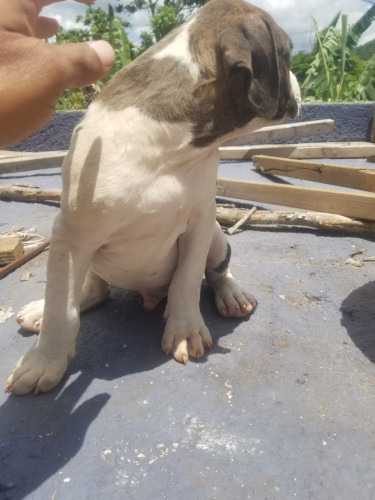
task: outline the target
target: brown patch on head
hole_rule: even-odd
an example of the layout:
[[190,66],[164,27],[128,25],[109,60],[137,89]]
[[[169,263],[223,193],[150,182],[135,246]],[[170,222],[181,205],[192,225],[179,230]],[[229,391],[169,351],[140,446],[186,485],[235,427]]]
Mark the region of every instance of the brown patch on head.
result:
[[[289,67],[290,39],[266,12],[242,1],[234,0],[211,0],[200,12],[190,30],[192,51],[200,66],[207,71],[202,75],[205,79],[195,90],[204,104],[206,111],[201,113],[201,119],[196,124],[195,144],[202,146],[235,129],[243,127],[255,117],[261,117],[269,119],[279,119],[287,114],[287,108],[290,96]],[[203,29],[205,36],[199,36]],[[209,12],[210,5],[215,8]]]
[[187,121],[193,124],[194,146],[205,146],[237,128],[243,127],[255,117],[263,117],[269,119],[279,119],[286,115],[290,97],[289,64],[290,40],[267,13],[241,0],[210,0],[197,14],[189,25],[189,48],[192,59],[200,67],[200,78],[197,84],[185,63],[173,57],[158,59],[152,57],[169,44],[184,26],[175,30],[116,75],[97,98],[113,109],[123,109],[129,106],[135,106],[155,120],[173,122]]

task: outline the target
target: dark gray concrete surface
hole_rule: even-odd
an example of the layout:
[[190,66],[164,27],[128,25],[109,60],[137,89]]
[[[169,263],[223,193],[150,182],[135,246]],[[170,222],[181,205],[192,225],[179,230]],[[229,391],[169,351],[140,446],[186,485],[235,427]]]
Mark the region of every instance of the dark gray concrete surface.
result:
[[[375,256],[375,242],[372,238],[330,234],[312,230],[267,228],[241,232],[229,237],[233,250],[232,271],[242,285],[254,294],[260,303],[252,318],[242,321],[220,318],[216,312],[211,291],[203,284],[201,309],[214,338],[213,347],[200,362],[190,361],[184,367],[161,353],[160,344],[163,328],[162,307],[152,314],[143,313],[140,296],[115,289],[111,301],[83,315],[76,358],[60,385],[47,395],[18,397],[0,393],[0,499],[138,499],[304,499],[373,499],[375,495],[375,325],[375,300],[374,261],[355,268],[345,262],[354,251],[365,248],[364,256]],[[46,252],[0,281],[0,305],[17,311],[20,306],[44,295]],[[50,205],[0,202],[0,231],[15,225],[35,226],[48,238],[57,207]],[[0,326],[0,379],[4,383],[16,360],[36,339],[19,329],[13,317]],[[61,179],[57,170],[2,176],[0,183],[25,182],[45,187],[58,187]],[[220,175],[243,178],[259,178],[249,163],[222,163]],[[28,271],[32,274],[27,282],[19,279]],[[350,163],[362,165],[359,159]]]

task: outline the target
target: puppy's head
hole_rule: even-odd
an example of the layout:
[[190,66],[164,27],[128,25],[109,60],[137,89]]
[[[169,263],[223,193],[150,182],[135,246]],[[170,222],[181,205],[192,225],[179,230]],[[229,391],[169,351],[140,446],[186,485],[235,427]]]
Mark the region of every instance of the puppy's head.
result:
[[287,114],[297,115],[296,100],[293,95],[290,80],[290,62],[291,40],[266,13],[257,10],[248,14],[241,23],[230,27],[221,34],[219,45],[219,58],[221,55],[224,77],[227,81],[227,89],[243,105],[248,106],[247,100],[257,115],[271,120],[281,118]]
[[[208,114],[213,113],[214,117],[212,132],[212,138],[243,127],[257,116],[272,121],[280,121],[287,117],[296,118],[299,112],[301,97],[296,77],[290,71],[290,55],[292,44],[289,37],[266,12],[241,0],[211,0],[198,14],[189,31],[191,35],[191,45],[202,71],[208,78],[197,86],[196,94],[201,93],[203,103],[210,103],[212,108]],[[197,128],[198,135],[200,126],[206,129],[210,125],[201,123]]]

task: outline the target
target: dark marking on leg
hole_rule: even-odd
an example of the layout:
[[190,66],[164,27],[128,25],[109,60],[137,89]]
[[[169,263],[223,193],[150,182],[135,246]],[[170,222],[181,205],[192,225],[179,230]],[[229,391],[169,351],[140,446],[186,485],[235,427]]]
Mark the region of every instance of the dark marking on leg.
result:
[[221,274],[225,272],[229,266],[230,259],[231,257],[231,248],[228,242],[227,243],[227,250],[226,255],[224,259],[214,270],[216,273]]

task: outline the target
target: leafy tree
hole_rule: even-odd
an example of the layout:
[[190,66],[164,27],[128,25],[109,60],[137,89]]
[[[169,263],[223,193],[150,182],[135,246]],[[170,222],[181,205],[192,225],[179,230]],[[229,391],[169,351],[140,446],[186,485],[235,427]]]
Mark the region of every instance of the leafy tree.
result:
[[124,21],[115,15],[115,11],[113,6],[109,3],[108,8],[108,12],[101,8],[95,8],[91,5],[88,6],[84,15],[77,16],[77,22],[82,22],[87,28],[90,34],[90,39],[94,40],[103,39],[109,42],[112,46],[115,52],[115,61],[110,73],[103,79],[103,82],[107,81],[113,74],[131,61],[131,46],[125,28],[129,26],[128,22]]
[[155,13],[151,17],[150,21],[152,32],[157,42],[167,33],[179,25],[180,21],[176,15],[175,7],[172,5],[165,5],[161,6],[158,6]]
[[77,42],[88,41],[92,39],[90,33],[89,29],[77,28],[65,29],[61,26],[59,26],[56,36],[56,43],[59,44],[67,42],[75,43]]
[[371,58],[375,53],[375,40],[371,40],[363,45],[359,46],[354,50],[356,54],[360,60],[367,61],[371,59]]
[[304,51],[300,51],[296,54],[292,55],[291,60],[291,69],[297,78],[299,82],[304,82],[307,76],[307,72],[314,58],[313,53],[308,53]]
[[[101,8],[95,8],[91,5],[88,6],[84,15],[77,16],[77,22],[82,22],[85,27],[81,29],[77,28],[66,30],[61,27],[59,27],[56,37],[56,43],[71,42],[79,42],[93,40],[103,39],[109,42],[112,46],[115,52],[115,60],[111,70],[103,79],[97,83],[100,88],[104,83],[110,79],[112,75],[130,62],[133,55],[133,46],[128,38],[125,28],[128,24],[115,15],[115,8],[109,3],[107,12]],[[77,109],[85,108],[89,103],[88,95],[92,95],[93,88],[82,89],[77,89],[67,90],[57,104],[58,109],[76,108]]]
[[143,32],[141,35],[142,45],[139,52],[141,52],[157,41],[158,41],[170,31],[174,28],[181,24],[190,16],[194,9],[205,4],[208,0],[163,0],[135,0],[131,0],[128,4],[121,0],[117,0],[116,13],[126,12],[132,14],[142,10],[147,12],[149,19],[150,27],[150,31]]
[[154,44],[154,39],[152,33],[147,31],[142,31],[140,36],[141,40],[141,45],[138,50],[139,54],[143,52],[147,49]]

